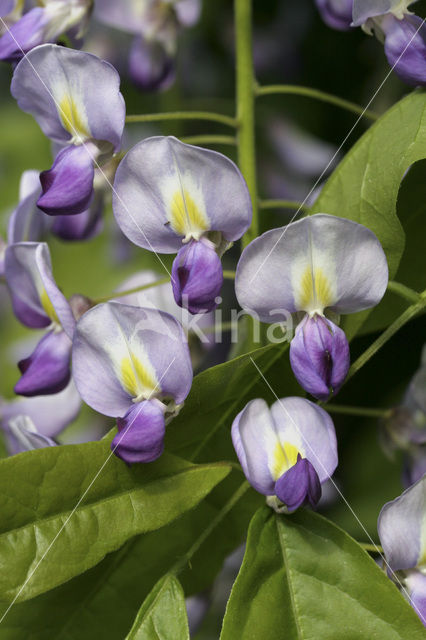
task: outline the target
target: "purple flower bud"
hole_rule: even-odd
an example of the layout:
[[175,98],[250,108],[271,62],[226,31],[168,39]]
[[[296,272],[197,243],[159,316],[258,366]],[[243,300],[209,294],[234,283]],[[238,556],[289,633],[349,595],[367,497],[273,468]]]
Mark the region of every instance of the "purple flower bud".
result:
[[134,404],[128,411],[124,417],[117,419],[118,432],[111,444],[112,452],[128,464],[152,462],[162,454],[164,446],[165,426],[164,414],[166,407],[156,399],[153,399]]
[[412,15],[406,15],[401,21],[392,15],[388,14],[381,21],[380,26],[385,35],[384,50],[389,63],[394,69],[397,75],[405,82],[409,85],[414,86],[418,85],[422,86],[426,86],[426,27],[418,16]]
[[64,331],[50,331],[40,341],[31,355],[18,363],[22,375],[14,389],[17,394],[28,396],[53,394],[62,391],[67,385],[70,379],[70,360],[72,343]]
[[276,481],[275,488],[275,495],[286,505],[288,512],[292,512],[307,502],[314,508],[321,497],[321,484],[316,471],[312,464],[307,458],[303,458],[298,453],[297,462]]
[[220,292],[223,282],[223,274],[221,262],[212,243],[203,237],[200,241],[192,240],[180,249],[173,263],[172,272],[172,285],[174,297],[178,305],[189,310],[193,314],[209,312],[217,306],[216,299]]
[[94,191],[94,197],[88,209],[76,215],[60,215],[54,217],[51,232],[58,237],[64,240],[71,241],[78,241],[90,239],[94,237],[101,231],[103,224],[102,215],[104,204],[104,200],[103,195]]
[[290,345],[290,362],[297,381],[307,391],[320,400],[327,400],[331,393],[337,394],[348,372],[350,361],[349,346],[344,332],[330,321],[322,316],[316,314],[312,317],[306,316],[296,329],[296,333]]
[[40,180],[42,187],[42,194],[37,202],[37,206],[46,213],[50,215],[69,215],[83,213],[88,207],[93,194],[94,166],[95,156],[93,152],[96,147],[92,144],[84,144],[77,146],[69,146],[59,152],[51,169],[40,174]]
[[137,86],[146,91],[165,90],[173,83],[175,76],[175,65],[174,60],[165,49],[161,42],[154,41],[148,42],[140,36],[134,39],[129,55],[129,73],[132,80]]
[[315,0],[318,10],[320,13],[322,18],[326,24],[332,28],[342,31],[349,30],[352,22],[352,10],[353,0]]

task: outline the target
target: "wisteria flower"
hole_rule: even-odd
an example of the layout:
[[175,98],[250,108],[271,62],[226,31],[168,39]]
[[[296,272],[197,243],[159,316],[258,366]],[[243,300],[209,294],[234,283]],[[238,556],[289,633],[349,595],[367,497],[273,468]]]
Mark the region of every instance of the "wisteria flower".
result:
[[70,215],[80,213],[88,209],[93,196],[93,185],[95,168],[109,160],[113,154],[120,146],[125,117],[125,107],[123,98],[119,90],[120,77],[114,68],[94,55],[48,44],[33,49],[16,67],[11,86],[11,91],[21,109],[33,115],[45,134],[64,148],[57,155],[51,169],[40,174],[42,193],[37,202],[37,206],[50,215]]
[[97,0],[95,8],[96,18],[103,23],[133,35],[134,37],[130,50],[128,63],[130,76],[135,84],[145,91],[165,89],[175,80],[175,60],[178,36],[181,29],[189,27],[197,22],[200,12],[200,0],[150,0],[138,3],[131,0],[125,0],[118,3],[114,0]]
[[[56,42],[60,36],[66,34],[80,40],[85,32],[93,5],[93,0],[41,0],[36,7],[32,8],[17,20],[13,20],[13,23],[0,39],[0,60],[11,62],[17,62],[32,49],[45,43]],[[15,5],[24,5],[23,1]],[[9,7],[15,3],[6,3]],[[15,11],[20,10],[15,6]]]
[[389,568],[389,576],[403,585],[403,594],[408,596],[410,603],[426,627],[426,483],[426,474],[418,482],[409,488],[401,496],[383,506],[378,521],[378,531],[380,540]]
[[41,395],[57,393],[66,387],[70,379],[71,341],[75,325],[75,321],[71,306],[55,283],[52,273],[50,254],[47,244],[41,243],[24,242],[11,245],[6,249],[5,260],[5,274],[15,316],[27,327],[47,330],[34,351],[28,358],[20,361],[18,365],[22,375],[14,389],[17,394],[28,396]]
[[72,380],[65,389],[56,394],[27,398],[21,398],[9,401],[0,398],[0,423],[5,435],[8,450],[11,455],[31,449],[57,445],[55,439],[75,418],[80,410],[81,400]]
[[24,8],[24,4],[23,0],[0,0],[0,37],[5,33],[22,17],[22,13]]
[[421,18],[411,13],[407,8],[417,0],[371,0],[367,2],[360,0],[354,0],[353,13],[353,26],[362,26],[367,33],[375,35],[384,45],[385,54],[389,63],[399,77],[408,84],[414,86],[426,86],[426,28]]
[[331,477],[338,463],[336,436],[332,420],[324,410],[306,399],[295,397],[288,397],[277,401],[269,408],[263,399],[252,400],[236,417],[232,426],[232,438],[235,450],[248,481],[260,493],[268,497],[268,503],[275,508],[291,512],[305,503],[315,507],[321,496],[321,485]]
[[186,337],[180,324],[170,315],[156,310],[139,308],[109,301],[86,312],[77,325],[73,348],[73,376],[81,396],[88,405],[103,414],[117,418],[118,432],[111,444],[112,451],[127,463],[149,462],[161,456],[164,445],[165,425],[176,413],[188,394],[192,383],[192,369]]
[[366,227],[348,220],[324,214],[316,214],[278,229],[268,231],[248,245],[242,253],[236,272],[236,294],[241,307],[256,314],[261,321],[272,323],[280,319],[279,311],[304,313],[290,346],[290,360],[293,371],[300,385],[318,399],[325,400],[333,393],[337,393],[345,378],[349,367],[349,348],[345,334],[333,321],[326,317],[326,313],[345,314],[361,311],[377,304],[385,293],[388,280],[388,270],[385,254],[376,236]]
[[163,253],[177,253],[172,270],[172,287],[177,304],[186,308],[192,313],[205,313],[216,307],[223,280],[223,275],[220,256],[228,245],[241,237],[250,225],[252,212],[250,197],[245,181],[236,165],[222,154],[185,144],[172,137],[153,137],[140,142],[128,152],[118,167],[114,184],[113,207],[117,222],[124,234],[135,244],[148,250]]

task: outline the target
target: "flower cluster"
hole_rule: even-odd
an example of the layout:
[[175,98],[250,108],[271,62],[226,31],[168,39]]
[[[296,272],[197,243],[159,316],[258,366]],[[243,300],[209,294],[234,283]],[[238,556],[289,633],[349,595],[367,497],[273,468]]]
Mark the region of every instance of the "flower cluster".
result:
[[317,7],[326,23],[332,28],[343,30],[361,26],[366,33],[375,35],[383,45],[388,62],[402,80],[412,86],[426,86],[426,27],[421,18],[414,14],[407,8],[417,0],[316,0]]

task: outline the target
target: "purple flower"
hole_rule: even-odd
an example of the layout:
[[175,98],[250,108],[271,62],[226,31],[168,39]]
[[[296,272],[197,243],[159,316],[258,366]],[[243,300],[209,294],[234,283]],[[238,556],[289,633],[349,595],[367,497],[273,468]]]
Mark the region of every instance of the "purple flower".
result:
[[380,23],[380,18],[386,14],[390,14],[401,20],[408,14],[410,14],[407,8],[417,0],[353,0],[353,19],[352,26],[359,26],[363,25],[368,27],[370,25],[365,25],[368,19],[378,18]]
[[95,8],[95,15],[100,22],[129,33],[135,36],[129,53],[129,73],[135,84],[145,91],[160,90],[166,89],[175,79],[175,59],[178,35],[182,28],[191,26],[197,22],[201,10],[200,0],[173,0],[166,2],[162,0],[156,0],[136,3],[131,0],[126,0],[119,4],[114,0],[97,0]]
[[[22,57],[36,46],[55,41],[62,35],[68,33],[76,34],[77,38],[81,38],[85,30],[93,2],[89,0],[44,0],[41,6],[34,7],[13,23],[0,39],[0,59],[10,62],[19,61]],[[14,3],[6,3],[8,8]]]
[[43,131],[47,136],[64,147],[58,154],[51,169],[40,174],[42,193],[37,203],[39,208],[51,215],[71,215],[81,213],[88,208],[93,196],[94,167],[107,162],[120,147],[125,115],[124,101],[119,89],[120,79],[114,67],[90,54],[48,44],[33,49],[17,66],[11,83],[11,91],[21,109],[33,115]]
[[352,10],[353,0],[315,0],[315,2],[323,20],[326,24],[332,28],[343,31],[350,29],[352,21]]
[[45,243],[23,242],[8,246],[5,256],[5,273],[14,312],[17,318],[25,325],[32,328],[46,328],[47,332],[40,341],[31,355],[18,363],[22,375],[15,388],[16,393],[27,396],[52,394],[57,393],[66,387],[70,379],[69,365],[71,352],[71,341],[75,325],[75,321],[70,305],[58,288],[53,278],[49,249]]
[[170,315],[156,310],[133,307],[110,301],[86,312],[77,325],[73,347],[73,376],[80,394],[85,402],[100,413],[117,418],[119,431],[111,446],[114,453],[130,464],[154,460],[161,455],[166,424],[176,413],[188,394],[192,383],[192,370],[186,337],[179,323]]
[[291,364],[301,386],[320,399],[326,399],[331,392],[335,393],[344,381],[349,363],[349,349],[343,332],[333,323],[325,317],[325,313],[343,314],[357,312],[375,305],[380,301],[386,289],[388,278],[388,271],[385,254],[376,236],[367,228],[354,222],[325,214],[316,214],[278,229],[270,230],[254,240],[243,252],[237,268],[235,285],[237,298],[242,307],[255,315],[262,321],[272,323],[281,319],[283,314],[301,312],[306,314],[297,328],[291,347]]
[[19,242],[34,241],[39,241],[45,236],[50,224],[49,218],[37,207],[37,201],[41,192],[41,187],[39,178],[39,174],[35,169],[23,172],[20,183],[19,203],[17,207],[10,217],[8,227],[8,245],[15,244]]
[[7,449],[11,455],[30,449],[56,445],[55,438],[74,420],[80,410],[81,399],[72,381],[64,390],[57,394],[27,398],[21,398],[11,401],[0,400],[0,423],[6,439]]
[[321,496],[321,485],[331,477],[337,465],[337,444],[333,422],[324,410],[306,399],[293,397],[278,400],[269,408],[263,399],[252,400],[236,417],[232,426],[232,438],[235,450],[247,479],[256,490],[268,498],[268,504],[279,510],[291,512],[304,504],[316,505]]
[[250,224],[252,211],[249,193],[242,175],[233,162],[219,153],[185,144],[172,137],[154,137],[142,141],[129,151],[118,167],[114,185],[113,209],[118,224],[125,235],[137,245],[149,250],[164,253],[178,253],[173,266],[172,274],[174,295],[178,304],[185,303],[190,311],[211,310],[216,306],[215,299],[222,283],[222,275],[218,257],[213,255],[214,251],[220,255],[229,244],[242,236]]
[[426,627],[426,521],[425,517],[426,509],[426,474],[415,484],[409,488],[400,496],[394,500],[384,505],[380,513],[378,521],[378,531],[381,544],[383,548],[391,577],[403,585],[404,593]]

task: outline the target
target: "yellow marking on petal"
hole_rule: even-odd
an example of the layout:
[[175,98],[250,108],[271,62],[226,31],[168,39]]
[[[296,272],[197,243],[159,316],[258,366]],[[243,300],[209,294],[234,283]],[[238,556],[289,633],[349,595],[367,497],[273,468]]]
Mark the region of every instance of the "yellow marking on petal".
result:
[[282,443],[278,441],[275,447],[273,454],[271,468],[271,475],[275,481],[286,471],[296,464],[297,458],[300,453],[296,446],[288,442]]
[[193,238],[198,240],[204,232],[208,230],[209,226],[207,218],[205,214],[197,205],[187,189],[175,191],[170,204],[170,222],[173,228],[179,235],[183,235],[186,240]]
[[324,309],[332,304],[334,300],[331,285],[327,277],[319,267],[312,270],[310,266],[307,266],[302,276],[300,283],[300,295],[298,303],[299,309],[309,312],[317,312],[322,313]]
[[43,308],[48,316],[51,320],[51,321],[56,323],[60,326],[60,322],[53,305],[45,289],[44,288],[40,296],[40,300]]
[[124,357],[121,362],[121,373],[123,388],[134,398],[138,398],[142,396],[148,398],[158,386],[154,371],[153,372],[152,367],[144,365],[132,352],[129,357]]
[[61,100],[58,106],[58,112],[63,126],[71,135],[74,138],[78,137],[86,139],[91,137],[87,122],[86,114],[80,109],[71,95],[66,94]]

